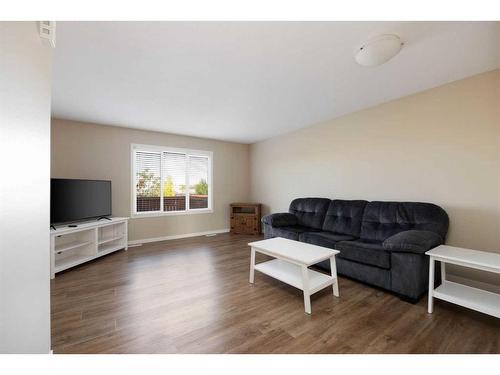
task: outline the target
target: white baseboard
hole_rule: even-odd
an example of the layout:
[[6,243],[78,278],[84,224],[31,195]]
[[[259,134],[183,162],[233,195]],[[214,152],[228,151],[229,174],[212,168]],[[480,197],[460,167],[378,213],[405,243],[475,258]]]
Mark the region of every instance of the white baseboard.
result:
[[207,231],[184,234],[167,236],[134,240],[128,242],[129,245],[134,245],[146,243],[156,242],[170,240],[186,238],[193,237],[209,235],[223,233],[227,233],[231,230],[228,228],[222,229]]

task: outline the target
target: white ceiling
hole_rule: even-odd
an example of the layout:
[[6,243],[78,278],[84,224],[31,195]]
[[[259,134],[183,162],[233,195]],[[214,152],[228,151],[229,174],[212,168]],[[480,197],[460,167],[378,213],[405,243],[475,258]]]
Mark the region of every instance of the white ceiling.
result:
[[[500,22],[58,22],[53,78],[52,113],[54,117],[248,143],[261,140],[465,77],[500,67]],[[370,68],[357,65],[352,57],[356,48],[367,39],[381,33],[396,33],[406,42],[400,54],[382,66]]]

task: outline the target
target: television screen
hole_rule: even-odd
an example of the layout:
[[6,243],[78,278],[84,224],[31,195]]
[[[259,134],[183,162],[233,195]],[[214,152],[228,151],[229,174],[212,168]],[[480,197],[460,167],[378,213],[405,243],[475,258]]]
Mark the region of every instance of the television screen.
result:
[[70,222],[106,216],[110,216],[112,212],[111,207],[111,181],[97,180],[63,179],[51,179],[51,224]]

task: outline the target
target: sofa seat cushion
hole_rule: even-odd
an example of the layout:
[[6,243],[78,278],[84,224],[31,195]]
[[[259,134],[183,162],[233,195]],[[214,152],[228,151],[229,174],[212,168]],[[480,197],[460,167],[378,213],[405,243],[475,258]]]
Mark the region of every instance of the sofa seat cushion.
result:
[[319,231],[312,228],[297,225],[297,226],[274,227],[272,227],[272,233],[273,237],[280,237],[289,239],[297,241],[299,241],[299,236],[301,233],[313,231]]
[[356,239],[356,237],[347,235],[337,234],[330,232],[324,231],[319,232],[305,232],[300,234],[299,239],[300,241],[320,246],[334,249],[337,242],[342,241],[347,241]]
[[356,240],[354,241],[344,241],[338,242],[335,246],[336,249],[340,251],[339,257],[349,260],[361,263],[386,269],[390,269],[390,252],[386,251],[383,246],[381,241],[375,242],[376,241]]

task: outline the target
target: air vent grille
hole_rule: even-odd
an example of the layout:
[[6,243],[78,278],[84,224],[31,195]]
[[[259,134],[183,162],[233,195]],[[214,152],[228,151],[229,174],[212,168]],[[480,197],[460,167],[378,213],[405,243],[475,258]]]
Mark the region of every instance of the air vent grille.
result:
[[55,48],[56,38],[56,22],[54,21],[40,21],[39,24],[39,34],[41,39],[43,43]]

